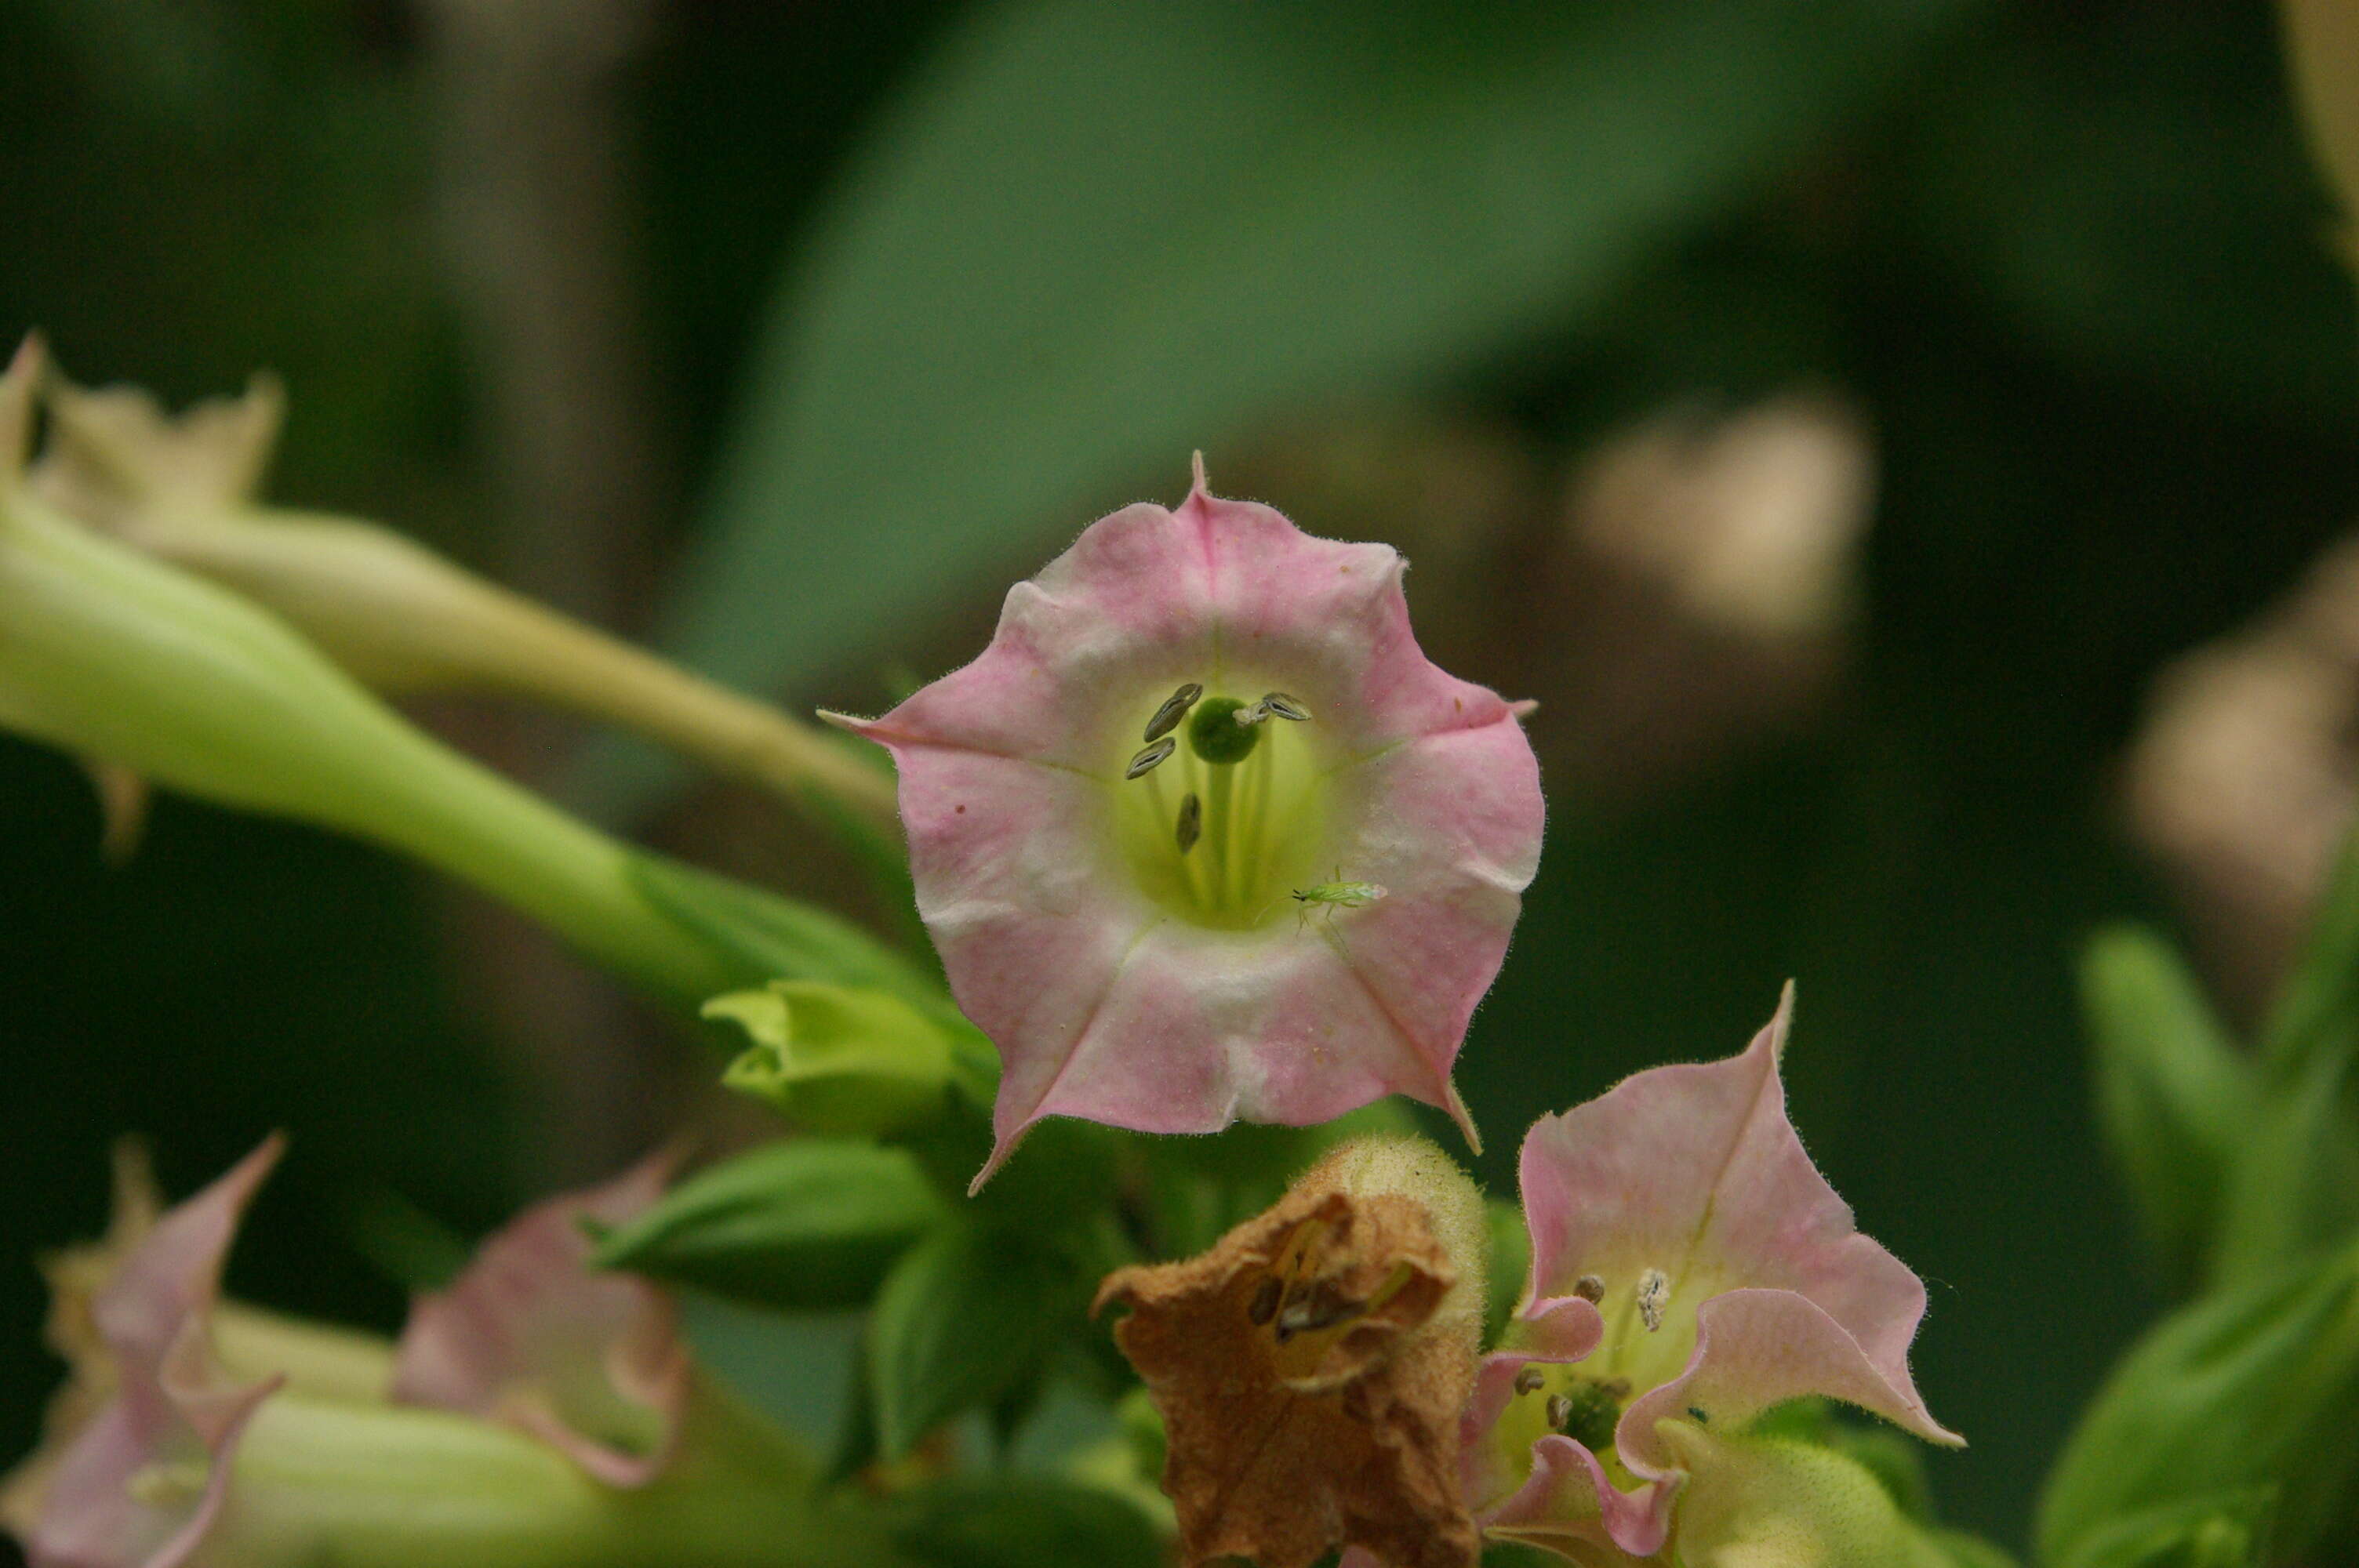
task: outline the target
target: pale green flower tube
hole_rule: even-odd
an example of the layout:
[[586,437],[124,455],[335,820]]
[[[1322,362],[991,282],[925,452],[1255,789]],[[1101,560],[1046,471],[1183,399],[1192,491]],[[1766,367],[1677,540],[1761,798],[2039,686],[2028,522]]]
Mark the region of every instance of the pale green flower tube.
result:
[[403,850],[483,888],[548,925],[595,958],[660,991],[696,1000],[743,981],[720,954],[647,903],[632,881],[633,852],[431,739],[386,708],[275,616],[230,592],[83,528],[29,492],[21,470],[38,351],[28,344],[0,383],[0,726],[136,771],[167,785],[217,803],[313,822]]
[[52,374],[44,391],[49,438],[29,481],[41,497],[93,528],[238,591],[286,619],[339,665],[375,691],[464,690],[506,693],[630,730],[808,809],[815,793],[875,826],[896,823],[892,778],[805,723],[467,572],[403,535],[359,519],[263,506],[255,499],[279,428],[284,404],[276,382],[258,376],[241,398],[204,403],[173,418],[145,393],[125,387],[86,392]]
[[[872,1523],[814,1499],[795,1476],[756,1473],[725,1446],[710,1441],[723,1411],[700,1409],[693,1417],[705,1437],[652,1484],[631,1491],[602,1485],[557,1450],[509,1428],[444,1411],[309,1398],[289,1389],[260,1403],[237,1444],[226,1501],[189,1561],[189,1568],[293,1568],[331,1560],[344,1568],[407,1568],[443,1561],[477,1568],[668,1568],[690,1563],[718,1568],[814,1568],[893,1561]],[[151,1469],[141,1478],[151,1490],[173,1486],[173,1477]],[[202,1486],[201,1466],[188,1480]]]

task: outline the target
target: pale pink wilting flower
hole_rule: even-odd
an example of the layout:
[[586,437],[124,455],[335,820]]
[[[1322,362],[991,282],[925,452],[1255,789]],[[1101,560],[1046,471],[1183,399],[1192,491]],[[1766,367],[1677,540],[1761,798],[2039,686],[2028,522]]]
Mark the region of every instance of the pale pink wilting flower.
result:
[[450,1288],[418,1300],[399,1342],[391,1389],[396,1400],[462,1411],[506,1423],[560,1448],[598,1479],[615,1487],[642,1487],[658,1473],[674,1451],[691,1383],[691,1361],[679,1332],[677,1307],[668,1293],[635,1275],[593,1271],[584,1220],[614,1227],[634,1217],[659,1198],[673,1162],[658,1155],[600,1187],[554,1196],[528,1208],[486,1242]]
[[1689,1457],[1720,1452],[1715,1440],[1783,1400],[1819,1395],[1873,1411],[1934,1443],[1962,1443],[1930,1417],[1910,1379],[1906,1355],[1926,1304],[1923,1285],[1903,1263],[1854,1228],[1852,1213],[1811,1164],[1787,1117],[1777,1064],[1792,1013],[1789,986],[1774,1018],[1740,1056],[1641,1071],[1591,1103],[1536,1123],[1521,1149],[1520,1181],[1533,1249],[1529,1283],[1501,1348],[1486,1358],[1465,1421],[1462,1452],[1467,1494],[1487,1532],[1557,1549],[1585,1562],[1656,1553],[1676,1531],[1674,1502],[1690,1477]]
[[989,649],[874,721],[831,717],[893,751],[919,902],[962,1010],[995,1042],[1004,1062],[989,1173],[1038,1119],[1062,1114],[1152,1132],[1212,1132],[1236,1119],[1313,1125],[1394,1091],[1449,1109],[1473,1136],[1449,1076],[1473,1009],[1496,973],[1538,854],[1543,816],[1537,766],[1513,705],[1431,665],[1414,642],[1393,548],[1313,539],[1269,507],[1213,498],[1198,483],[1177,511],[1138,504],[1098,521],[1035,579],[1011,589]]
[[[275,1136],[197,1195],[160,1215],[142,1180],[118,1181],[117,1221],[106,1242],[58,1259],[50,1338],[72,1364],[72,1379],[51,1408],[43,1447],[0,1485],[0,1522],[18,1536],[34,1568],[175,1568],[194,1561],[334,1557],[353,1530],[401,1532],[417,1522],[368,1493],[372,1464],[396,1504],[402,1485],[433,1487],[559,1532],[603,1507],[590,1493],[647,1484],[675,1448],[690,1373],[666,1299],[643,1281],[590,1271],[579,1218],[626,1219],[660,1190],[663,1165],[653,1162],[603,1188],[546,1201],[490,1240],[448,1292],[422,1300],[398,1347],[366,1335],[286,1319],[219,1298],[222,1269],[245,1209],[283,1151]],[[450,1411],[484,1415],[503,1426],[452,1419]],[[448,1519],[463,1532],[467,1509],[456,1506]]]

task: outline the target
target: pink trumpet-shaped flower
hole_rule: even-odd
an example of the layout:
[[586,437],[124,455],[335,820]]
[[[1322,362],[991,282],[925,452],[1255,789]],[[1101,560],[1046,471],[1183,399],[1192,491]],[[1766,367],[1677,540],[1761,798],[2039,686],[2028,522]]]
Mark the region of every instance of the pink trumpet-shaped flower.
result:
[[1037,1119],[1059,1114],[1155,1132],[1213,1132],[1234,1119],[1312,1125],[1395,1091],[1449,1109],[1474,1138],[1450,1077],[1472,1011],[1497,971],[1538,854],[1543,816],[1536,763],[1513,704],[1440,671],[1417,647],[1400,584],[1405,563],[1390,546],[1313,539],[1269,507],[1211,497],[1198,483],[1177,511],[1140,503],[1098,521],[1034,579],[1012,588],[988,650],[874,721],[831,718],[893,751],[919,901],[960,1006],[998,1045],[1004,1064],[988,1175]]
[[506,1423],[560,1448],[595,1477],[615,1487],[642,1487],[660,1471],[676,1446],[691,1381],[691,1361],[678,1331],[677,1307],[667,1293],[636,1276],[592,1271],[583,1220],[618,1226],[655,1203],[669,1175],[671,1159],[659,1154],[601,1187],[557,1195],[529,1207],[487,1241],[450,1287],[416,1302],[399,1343],[391,1389],[396,1400],[466,1411]]
[[1658,1425],[1680,1422],[1731,1433],[1769,1407],[1801,1396],[1824,1396],[1870,1411],[1938,1444],[1963,1443],[1931,1419],[1910,1379],[1906,1355],[1926,1305],[1923,1286],[1905,1265],[1854,1227],[1852,1213],[1810,1162],[1787,1116],[1778,1065],[1793,1007],[1789,985],[1773,1019],[1742,1054],[1718,1063],[1664,1066],[1636,1074],[1594,1101],[1536,1123],[1522,1146],[1519,1178],[1533,1249],[1529,1281],[1502,1349],[1486,1358],[1466,1418],[1462,1458],[1468,1494],[1486,1531],[1561,1550],[1583,1562],[1659,1552],[1675,1528],[1672,1505],[1687,1476],[1677,1454],[1712,1445],[1666,1444]]

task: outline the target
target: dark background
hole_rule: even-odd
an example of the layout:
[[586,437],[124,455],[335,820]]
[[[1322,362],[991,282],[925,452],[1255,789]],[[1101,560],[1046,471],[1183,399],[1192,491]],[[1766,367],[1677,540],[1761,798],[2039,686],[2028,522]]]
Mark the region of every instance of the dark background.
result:
[[[1534,7],[1301,7],[1280,25],[1211,0],[1168,49],[1114,5],[543,5],[533,46],[459,26],[461,5],[27,2],[0,8],[0,326],[43,329],[70,373],[191,399],[279,370],[294,408],[274,495],[386,518],[486,569],[778,694],[865,708],[976,647],[999,593],[1110,501],[1179,494],[1189,445],[1282,465],[1305,420],[1473,430],[1547,476],[1617,423],[1676,399],[1744,400],[1799,383],[1840,388],[1873,422],[1883,481],[1847,661],[1822,701],[1625,799],[1552,785],[1550,839],[1515,950],[1461,1062],[1495,1191],[1511,1184],[1516,1130],[1646,1064],[1736,1050],[1797,977],[1796,1119],[1864,1226],[1931,1281],[1919,1381],[1972,1450],[1931,1462],[1945,1513],[2019,1547],[2038,1480],[2080,1401],[2158,1301],[2093,1136],[2070,966],[2093,922],[2166,908],[2119,827],[2113,773],[2159,665],[2255,613],[2350,519],[2359,472],[2353,320],[2264,6],[2181,4],[1832,5],[1798,32],[1755,5],[1619,7],[1566,24]],[[108,1140],[142,1130],[178,1194],[280,1126],[296,1141],[232,1269],[235,1289],[285,1307],[390,1326],[417,1261],[535,1191],[620,1158],[689,1093],[668,1034],[495,915],[373,850],[168,799],[127,868],[102,864],[90,793],[70,760],[0,740],[0,1454],[28,1449],[55,1367],[39,1350],[37,1253],[100,1225]],[[832,873],[756,803],[662,794],[620,752],[574,759],[572,733],[448,703],[428,717],[592,810],[731,869],[823,892]],[[1314,495],[1264,492],[1316,533],[1375,531]],[[1562,56],[1565,92],[1512,90]],[[1133,415],[1170,407],[1195,436]]]

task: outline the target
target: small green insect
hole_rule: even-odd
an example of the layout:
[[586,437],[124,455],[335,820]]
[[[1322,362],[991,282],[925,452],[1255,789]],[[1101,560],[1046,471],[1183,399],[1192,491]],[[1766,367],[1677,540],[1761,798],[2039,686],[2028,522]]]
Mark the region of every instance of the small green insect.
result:
[[1331,924],[1338,910],[1363,908],[1387,896],[1387,889],[1375,883],[1341,881],[1337,868],[1339,881],[1292,891],[1291,895],[1299,905],[1298,931],[1315,908],[1321,910]]

